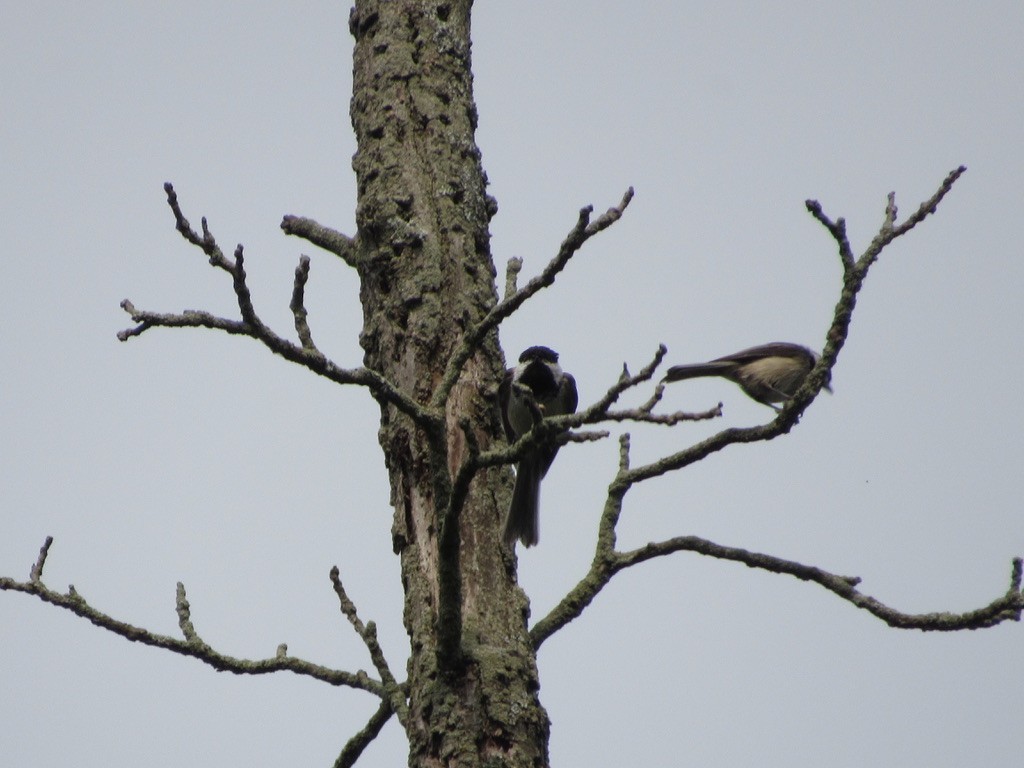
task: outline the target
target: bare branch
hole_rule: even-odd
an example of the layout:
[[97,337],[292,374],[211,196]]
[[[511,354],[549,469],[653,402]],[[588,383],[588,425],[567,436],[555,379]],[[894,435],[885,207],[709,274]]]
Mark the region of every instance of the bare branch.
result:
[[379,734],[394,712],[389,703],[385,699],[380,705],[364,727],[348,741],[334,764],[334,768],[349,768],[354,765],[365,749]]
[[618,205],[610,208],[592,221],[593,206],[587,206],[581,209],[576,223],[561,244],[557,253],[538,276],[534,277],[521,289],[508,299],[499,303],[480,323],[480,330],[474,329],[481,338],[491,328],[495,327],[506,317],[510,315],[528,299],[543,289],[553,284],[558,274],[563,270],[570,260],[590,238],[609,227],[620,219],[635,194],[633,188],[629,186]]
[[[652,558],[680,551],[691,551],[813,581],[896,627],[932,630],[949,630],[989,626],[1008,619],[1019,620],[1024,601],[1020,592],[1021,562],[1016,560],[1008,594],[982,609],[963,614],[905,615],[856,590],[857,579],[830,574],[817,568],[735,548],[723,547],[693,536],[676,538],[627,553],[616,552],[616,529],[625,495],[636,484],[688,466],[730,445],[772,439],[789,432],[821,390],[846,338],[857,296],[869,269],[885,245],[906,232],[932,212],[965,169],[961,166],[946,177],[938,191],[903,224],[895,224],[898,213],[894,193],[888,196],[883,226],[861,257],[854,259],[843,219],[831,220],[816,201],[806,201],[807,209],[830,233],[837,242],[844,269],[843,287],[828,334],[825,351],[796,394],[783,405],[772,422],[754,427],[727,429],[685,449],[648,464],[632,468],[629,461],[629,435],[621,437],[619,470],[610,485],[598,528],[598,539],[591,569],[547,616],[539,621],[530,632],[536,646],[581,613],[614,574],[623,569]],[[530,432],[569,427],[588,422],[591,410],[609,420],[619,415],[606,411],[617,395],[614,386],[603,400],[578,416],[581,421],[566,416],[547,420]],[[684,418],[680,413],[657,418],[651,413],[664,391],[659,387],[649,401],[635,411],[650,418],[633,418],[638,414],[623,412],[630,420],[649,421],[663,418],[666,424]],[[631,380],[626,371],[619,384]],[[653,371],[660,359],[648,367]]]
[[615,562],[616,526],[621,513],[623,498],[631,486],[620,481],[629,471],[630,434],[624,433],[620,438],[619,467],[615,478],[610,485],[599,523],[595,554],[588,572],[545,617],[539,620],[530,630],[530,636],[535,648],[539,648],[546,639],[580,615],[616,573]]
[[687,412],[679,411],[668,414],[653,414],[646,411],[644,407],[608,412],[604,415],[604,420],[619,422],[627,421],[639,423],[646,423],[667,426],[673,426],[681,422],[702,421],[719,418],[723,415],[723,406],[721,402],[714,407],[700,412]]
[[408,720],[408,712],[405,695],[390,669],[378,641],[374,623],[364,624],[359,617],[355,606],[348,596],[340,579],[340,572],[337,566],[333,566],[330,572],[330,578],[339,601],[340,608],[368,649],[372,661],[380,676],[386,696],[383,697],[398,716],[400,722],[405,726]]
[[164,187],[169,205],[175,218],[176,228],[188,242],[202,249],[209,259],[210,264],[231,273],[231,266],[220,249],[210,231],[205,216],[201,220],[203,235],[198,235],[193,229],[181,210],[175,190],[170,182],[165,182]]
[[387,695],[384,684],[371,678],[363,671],[353,673],[332,669],[294,657],[279,656],[258,660],[239,659],[216,651],[200,639],[192,626],[183,588],[179,589],[176,603],[180,626],[186,639],[181,640],[149,631],[118,620],[92,607],[72,586],[65,595],[47,588],[40,579],[20,582],[8,577],[0,577],[0,590],[26,593],[88,620],[95,625],[129,640],[195,658],[218,670],[241,675],[255,675],[286,671],[320,680],[335,686],[344,686],[366,691],[383,698]]
[[807,200],[805,204],[808,210],[830,233],[838,244],[845,271],[849,273],[855,269],[863,275],[877,258],[883,248],[895,239],[907,233],[928,216],[935,213],[940,202],[951,190],[953,185],[966,171],[966,166],[960,166],[948,174],[934,194],[927,200],[921,203],[917,210],[902,224],[896,225],[898,210],[896,205],[894,192],[889,193],[882,226],[862,256],[855,263],[847,237],[844,219],[840,218],[833,222],[823,211],[821,204],[814,200]]
[[119,332],[117,336],[123,342],[155,327],[192,327],[213,329],[254,338],[275,353],[339,384],[352,384],[367,387],[377,399],[391,404],[422,426],[434,428],[441,422],[439,417],[398,389],[378,373],[365,368],[343,369],[324,356],[313,344],[305,318],[305,310],[302,303],[309,264],[301,261],[297,270],[291,305],[301,346],[281,337],[264,324],[255,311],[246,279],[243,245],[237,245],[233,262],[225,257],[203,218],[202,237],[194,231],[184,217],[172,186],[168,182],[165,186],[178,230],[191,243],[202,249],[209,257],[211,263],[232,275],[233,286],[242,320],[233,320],[219,317],[204,311],[188,310],[178,314],[140,311],[126,298],[120,305],[131,317],[136,326]]
[[739,548],[723,546],[697,536],[683,536],[645,546],[628,552],[606,552],[600,559],[596,556],[590,571],[551,612],[531,629],[531,637],[537,647],[552,634],[580,615],[604,585],[619,571],[654,558],[685,551],[725,560],[740,562],[749,567],[792,576],[798,579],[815,583],[857,607],[865,610],[894,628],[927,631],[954,631],[992,627],[1005,621],[1020,621],[1024,603],[1020,582],[1021,558],[1015,558],[1012,565],[1010,585],[1007,592],[981,608],[963,613],[940,612],[921,614],[904,613],[860,592],[857,588],[861,581],[860,577],[837,575],[809,565]]
[[896,225],[897,209],[894,192],[888,195],[883,224],[862,255],[853,261],[843,219],[838,219],[834,224],[823,212],[818,201],[808,200],[806,204],[808,209],[817,220],[824,225],[838,242],[844,270],[842,291],[835,310],[832,324],[827,334],[827,344],[817,365],[805,382],[801,392],[790,401],[784,410],[796,411],[795,420],[821,387],[827,371],[831,370],[846,339],[858,295],[869,270],[885,247],[893,240],[907,232],[936,210],[939,203],[951,189],[956,180],[967,170],[963,165],[948,174],[934,194],[919,206],[918,210],[902,224]]
[[296,268],[292,299],[290,303],[290,308],[293,314],[296,331],[303,348],[308,351],[318,351],[312,339],[311,332],[307,320],[307,312],[304,302],[304,289],[309,276],[310,264],[310,257],[302,255]]
[[339,384],[366,386],[379,398],[394,405],[419,423],[431,423],[434,419],[431,412],[411,399],[378,373],[366,368],[343,369],[326,357],[315,348],[307,349],[286,340],[279,336],[262,324],[258,327],[253,327],[245,322],[218,317],[203,311],[187,310],[179,314],[153,312],[137,310],[128,299],[121,302],[122,307],[138,326],[118,332],[118,339],[125,341],[155,327],[175,328],[180,327],[209,328],[255,339],[271,350],[288,360],[303,366],[315,373]]
[[586,241],[619,220],[634,195],[633,187],[629,187],[619,204],[591,221],[592,205],[581,209],[576,223],[562,243],[558,252],[539,275],[530,280],[524,288],[508,295],[509,288],[515,286],[515,276],[521,268],[521,262],[514,266],[511,259],[506,274],[506,297],[491,309],[480,322],[468,329],[447,363],[446,370],[432,398],[433,405],[438,408],[445,402],[458,379],[465,364],[472,356],[485,336],[522,305],[525,301],[544,288],[553,284],[557,276]]
[[[953,184],[967,171],[966,166],[961,165],[949,173],[943,181],[935,194],[921,204],[918,209],[902,224],[893,229],[892,239],[903,235],[925,219],[929,215],[935,213],[940,202],[951,191]],[[893,222],[896,216],[895,196],[893,192],[890,199]]]
[[883,224],[881,230],[883,232],[891,232],[895,225],[898,215],[898,208],[895,199],[895,192],[891,191],[887,197],[887,203],[884,214]]
[[[176,586],[176,610],[179,620],[179,626],[186,641],[196,644],[203,644],[203,642],[197,633],[191,620],[190,605],[188,601],[183,583],[178,582]],[[276,656],[281,657],[280,647]]]
[[530,637],[535,649],[539,649],[542,644],[552,635],[580,616],[587,607],[610,580],[615,573],[615,569],[609,564],[595,560],[585,577],[563,597],[561,601],[543,618],[536,622],[529,632]]
[[821,204],[817,201],[808,199],[805,203],[807,209],[832,235],[839,247],[839,253],[845,270],[853,267],[855,261],[846,231],[845,219],[839,217],[834,223],[824,214]]
[[878,257],[882,249],[894,240],[912,229],[929,215],[935,213],[939,204],[962,174],[966,172],[966,166],[960,166],[948,174],[936,192],[927,200],[921,203],[917,210],[902,224],[895,224],[898,211],[895,201],[895,193],[891,192],[888,196],[883,224],[880,230],[856,264],[856,270],[863,275]]
[[598,430],[594,431],[579,431],[562,433],[554,437],[552,441],[559,445],[564,445],[570,443],[584,443],[595,442],[606,439],[610,436],[610,432],[606,430]]
[[[646,402],[635,408],[618,411],[605,411],[602,421],[649,423],[666,426],[673,426],[684,421],[701,421],[721,417],[723,412],[723,405],[720,401],[716,406],[699,412],[687,412],[679,411],[668,414],[653,414],[654,409],[662,400],[666,387],[666,383],[663,379],[656,386],[651,396]],[[620,382],[630,378],[628,369],[624,364],[623,372]],[[646,380],[646,376],[639,380]]]
[[138,326],[118,332],[117,337],[121,342],[135,336],[139,336],[148,329],[155,327],[180,328],[184,327],[205,328],[221,330],[231,334],[251,336],[255,338],[254,330],[242,321],[232,320],[215,316],[205,311],[187,310],[179,314],[150,312],[137,310],[129,299],[125,299],[119,304]]
[[661,344],[650,362],[642,368],[636,376],[629,375],[628,369],[624,364],[622,373],[616,383],[610,387],[602,398],[579,414],[582,420],[579,424],[600,422],[610,408],[624,392],[650,379],[663,360],[669,349],[665,345]]
[[[448,539],[446,531],[457,532],[459,512],[467,497],[470,483],[478,471],[485,468],[511,463],[518,460],[542,443],[549,442],[560,444],[595,441],[609,437],[606,431],[568,432],[569,429],[610,420],[670,425],[683,421],[712,418],[721,414],[721,405],[702,414],[677,413],[657,416],[651,412],[660,399],[663,386],[659,385],[656,394],[638,408],[612,412],[608,410],[625,391],[651,379],[667,352],[667,347],[661,345],[650,362],[634,377],[624,364],[622,374],[600,399],[591,406],[577,413],[558,417],[540,418],[540,412],[533,428],[512,445],[495,447],[482,453],[467,420],[459,423],[467,438],[466,458],[456,474],[449,500],[449,504],[442,518],[441,547]],[[595,595],[607,580],[598,580],[591,585]],[[614,522],[608,527],[614,537]],[[613,539],[609,549],[615,545]]]
[[53,542],[53,536],[47,536],[41,548],[36,561],[30,571],[30,583],[39,583],[41,579],[43,571],[50,547]]
[[309,218],[285,215],[281,223],[281,228],[286,234],[297,236],[342,258],[350,267],[358,268],[361,260],[356,243],[354,239],[326,226],[321,225],[314,220]]
[[506,267],[505,288],[502,300],[506,300],[516,293],[518,276],[523,266],[523,260],[519,257],[513,257],[508,260]]
[[234,254],[235,262],[230,271],[233,278],[233,286],[242,319],[256,330],[269,332],[257,315],[253,306],[250,292],[246,282],[247,278],[244,268],[244,250],[242,244],[237,244]]
[[693,536],[684,536],[657,543],[652,543],[633,551],[619,554],[616,563],[616,571],[650,559],[681,551],[689,551],[716,558],[741,562],[749,567],[792,576],[799,579],[816,583],[895,628],[928,631],[951,631],[991,627],[1007,620],[1019,621],[1024,607],[1024,595],[1020,590],[1019,572],[1021,559],[1014,558],[1009,590],[991,603],[979,609],[959,614],[950,613],[904,614],[855,589],[862,580],[858,577],[842,576],[830,573],[815,567],[769,555],[721,545]]
[[[466,455],[454,478],[446,507],[440,519],[439,547],[441,552],[457,552],[459,529],[459,518],[473,479],[481,469],[513,463],[543,443],[550,442],[559,444],[589,442],[609,437],[606,431],[581,432],[569,433],[569,429],[608,420],[619,421],[633,420],[648,423],[665,424],[710,417],[704,414],[689,414],[681,413],[659,416],[641,408],[608,413],[608,408],[627,390],[649,380],[667,352],[667,348],[662,344],[651,361],[635,376],[631,376],[625,366],[622,375],[596,403],[583,411],[565,416],[543,418],[540,410],[530,401],[534,409],[535,426],[512,445],[501,444],[482,452],[468,420],[460,420],[459,425],[466,438]],[[442,578],[445,584],[452,584],[456,598],[458,581],[453,575],[443,571]],[[453,612],[458,601],[441,599],[442,604],[451,604]],[[453,620],[444,622],[447,629],[455,625]],[[442,561],[457,563],[455,555]],[[450,593],[442,589],[442,598]],[[656,401],[653,397],[649,404],[651,408]]]
[[606,432],[585,435],[578,439],[565,435],[566,430],[607,421],[636,421],[646,423],[665,424],[709,418],[716,413],[717,409],[701,414],[680,413],[663,416],[654,416],[642,408],[612,412],[608,410],[624,392],[650,379],[667,352],[667,347],[661,345],[651,361],[636,375],[630,375],[627,370],[594,404],[573,414],[547,417],[537,421],[532,429],[510,445],[493,447],[486,451],[470,456],[467,460],[472,462],[471,473],[483,468],[513,463],[544,442],[584,442],[605,437]]
[[1022,589],[1022,574],[1024,574],[1024,559],[1018,557],[1013,559],[1012,564],[1010,584],[1007,591],[1007,595],[1010,596],[1016,593],[1021,593]]

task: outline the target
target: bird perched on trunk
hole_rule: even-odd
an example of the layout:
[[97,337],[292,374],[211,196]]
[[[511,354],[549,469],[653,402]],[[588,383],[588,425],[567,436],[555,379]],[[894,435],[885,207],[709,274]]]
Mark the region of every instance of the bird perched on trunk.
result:
[[[575,379],[560,368],[557,352],[543,346],[533,346],[522,352],[517,367],[507,370],[499,390],[502,418],[507,439],[511,443],[530,431],[540,418],[574,413],[579,403]],[[518,539],[527,547],[537,544],[539,539],[538,507],[540,483],[551,465],[559,449],[559,445],[548,442],[535,447],[520,460],[516,469],[516,480],[504,530],[504,541],[511,548]]]
[[[673,366],[667,370],[663,381],[672,382],[693,378],[717,376],[735,382],[754,400],[779,410],[775,404],[791,399],[803,383],[806,377],[819,358],[817,354],[804,346],[785,342],[774,342],[749,348],[705,363]],[[831,392],[830,375],[826,379],[824,389]]]

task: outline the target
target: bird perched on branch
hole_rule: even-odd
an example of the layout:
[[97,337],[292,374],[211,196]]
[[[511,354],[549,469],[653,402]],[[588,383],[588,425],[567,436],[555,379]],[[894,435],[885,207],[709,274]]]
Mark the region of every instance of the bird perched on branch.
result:
[[[563,371],[558,363],[558,354],[549,348],[542,346],[533,346],[522,352],[517,367],[507,370],[499,390],[499,397],[503,423],[508,441],[512,443],[528,432],[544,417],[575,413],[578,403],[578,395],[575,380],[572,375]],[[516,469],[516,480],[504,530],[504,541],[511,548],[517,539],[528,547],[537,544],[539,539],[538,507],[540,483],[551,465],[560,446],[549,441],[535,447],[520,460]]]
[[[793,397],[819,358],[817,354],[804,346],[785,342],[775,342],[749,348],[705,363],[673,366],[667,370],[663,381],[671,382],[694,378],[717,376],[735,382],[754,400],[779,410],[775,403],[783,402]],[[824,389],[831,392],[830,375],[826,379]]]

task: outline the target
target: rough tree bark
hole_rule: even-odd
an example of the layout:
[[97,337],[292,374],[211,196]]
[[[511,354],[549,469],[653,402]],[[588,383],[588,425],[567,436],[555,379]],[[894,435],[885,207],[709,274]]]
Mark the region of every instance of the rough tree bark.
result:
[[365,321],[361,339],[368,365],[424,406],[443,406],[445,418],[436,424],[418,424],[391,404],[382,403],[380,442],[386,457],[394,509],[393,543],[401,559],[405,599],[405,624],[410,637],[408,733],[411,765],[484,765],[503,754],[511,765],[546,765],[549,720],[539,701],[535,656],[526,628],[527,603],[514,578],[514,565],[499,547],[498,527],[507,502],[508,469],[484,470],[473,480],[460,515],[452,502],[453,476],[466,459],[467,441],[459,420],[468,417],[480,447],[486,449],[500,433],[493,395],[505,366],[494,331],[489,332],[443,403],[435,400],[447,364],[467,328],[479,323],[498,300],[487,225],[497,206],[486,194],[486,179],[474,137],[476,118],[470,62],[470,2],[466,0],[371,0],[355,4],[349,26],[355,39],[352,120],[359,146],[353,162],[358,184],[356,253]]

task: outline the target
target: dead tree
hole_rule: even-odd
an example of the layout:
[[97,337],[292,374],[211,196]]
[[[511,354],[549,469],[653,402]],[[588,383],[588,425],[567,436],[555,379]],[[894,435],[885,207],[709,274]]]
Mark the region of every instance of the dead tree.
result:
[[[476,116],[470,71],[470,0],[360,0],[350,16],[350,30],[355,39],[352,120],[358,143],[354,164],[358,186],[357,231],[348,236],[307,218],[286,215],[281,229],[336,255],[359,274],[364,321],[359,337],[365,354],[363,365],[339,365],[316,345],[303,300],[311,260],[300,257],[291,297],[295,336],[281,335],[262,321],[250,297],[242,245],[225,254],[204,218],[197,230],[186,217],[170,183],[164,187],[178,232],[231,280],[239,315],[230,319],[199,311],[162,314],[122,304],[135,325],[119,334],[124,341],[157,327],[213,329],[258,340],[274,353],[340,385],[363,386],[381,409],[380,441],[390,478],[394,552],[400,557],[410,655],[405,673],[384,657],[372,622],[363,622],[345,591],[337,566],[329,574],[341,609],[369,650],[377,674],[332,669],[291,656],[283,645],[274,657],[253,661],[234,658],[207,645],[194,628],[185,591],[179,583],[177,606],[181,638],[154,634],[97,611],[73,590],[53,591],[41,579],[51,539],[47,540],[26,581],[0,578],[0,589],[27,592],[127,638],[199,659],[217,669],[253,675],[287,670],[335,685],[362,689],[379,700],[378,710],[341,750],[337,765],[351,765],[389,719],[396,716],[409,739],[410,766],[547,766],[550,722],[538,696],[537,650],[545,640],[579,615],[619,571],[677,552],[693,552],[813,582],[894,627],[933,630],[974,629],[1021,618],[1021,560],[1014,560],[1009,588],[988,605],[964,614],[906,615],[858,591],[859,578],[685,535],[622,552],[616,545],[616,527],[624,499],[634,485],[685,467],[733,444],[770,440],[790,432],[819,392],[845,341],[855,302],[870,268],[886,246],[931,215],[965,169],[951,171],[934,195],[902,222],[890,194],[880,230],[861,255],[855,256],[842,219],[831,219],[814,200],[805,205],[837,245],[843,273],[841,292],[820,360],[796,395],[764,426],[729,429],[649,464],[632,466],[628,433],[619,437],[619,465],[598,518],[597,546],[590,569],[549,614],[528,625],[528,600],[517,584],[515,555],[500,542],[500,527],[511,489],[511,465],[527,451],[569,429],[568,442],[601,439],[609,434],[594,428],[613,421],[672,425],[719,414],[660,413],[662,387],[652,383],[666,350],[662,346],[643,369],[606,384],[606,393],[574,414],[545,420],[511,446],[503,438],[494,396],[506,363],[496,337],[499,324],[554,282],[589,239],[616,222],[631,203],[632,189],[601,216],[585,206],[544,269],[518,288],[519,261],[508,265],[501,297],[489,246],[489,222],[496,212],[474,139]],[[638,388],[650,395],[638,408],[616,408],[621,394]]]

